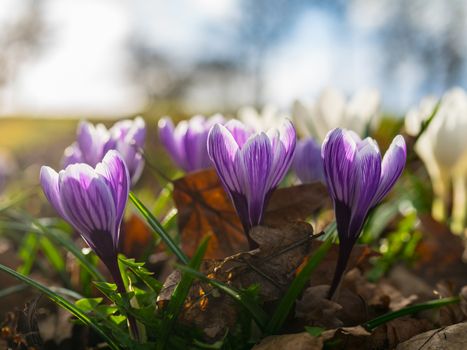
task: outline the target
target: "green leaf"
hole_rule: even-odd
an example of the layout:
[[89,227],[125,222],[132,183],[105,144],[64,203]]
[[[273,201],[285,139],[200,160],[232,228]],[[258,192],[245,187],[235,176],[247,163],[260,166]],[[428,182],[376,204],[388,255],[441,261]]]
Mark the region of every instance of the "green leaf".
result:
[[172,239],[159,222],[150,211],[146,208],[142,202],[141,203],[131,191],[129,197],[130,199],[146,220],[153,230],[164,242],[169,249],[182,263],[186,265],[189,263],[189,259]]
[[29,232],[28,234],[24,236],[23,240],[19,248],[18,253],[19,256],[22,260],[22,264],[18,268],[18,272],[25,275],[29,275],[30,272],[36,259],[37,252],[39,241],[37,235],[34,233]]
[[408,315],[413,314],[420,311],[432,309],[452,304],[460,303],[460,297],[456,297],[451,297],[434,300],[406,307],[396,311],[387,313],[387,314],[378,317],[363,324],[362,326],[369,331],[371,331],[380,326],[390,321],[400,317]]
[[116,350],[120,349],[118,344],[111,338],[103,328],[91,318],[86,315],[83,311],[62,297],[45,286],[33,280],[28,277],[13,270],[5,266],[0,264],[0,270],[5,272],[12,276],[29,285],[37,289],[43,293],[54,302],[61,307],[67,310],[72,314],[78,319],[86,325],[94,329],[108,344],[110,348]]
[[149,271],[144,267],[144,263],[136,262],[134,258],[129,259],[124,257],[123,255],[119,255],[119,261],[123,264],[127,266],[134,275],[135,275],[146,285],[153,291],[157,293],[162,289],[162,283],[157,280],[157,279],[153,277],[153,273]]
[[314,337],[319,337],[325,330],[324,328],[312,326],[305,326],[305,330],[311,335]]
[[95,311],[96,307],[103,302],[103,298],[98,297],[100,298],[85,298],[75,301],[75,305],[83,311],[86,312],[90,312]]
[[269,318],[269,317],[259,304],[247,294],[232,287],[220,281],[213,279],[209,278],[200,272],[191,268],[187,266],[181,265],[176,265],[180,270],[186,272],[203,281],[210,284],[221,291],[225,293],[231,297],[246,309],[250,315],[255,321],[261,329],[264,329]]
[[[77,248],[73,241],[67,237],[68,233],[60,229],[52,228],[42,224],[42,221],[51,221],[47,219],[33,219],[33,224],[18,222],[0,221],[0,227],[8,229],[11,229],[34,233],[37,235],[43,235],[63,246],[76,257],[81,266],[91,274],[97,281],[105,281],[104,277],[98,270],[94,264],[83,254],[79,248]],[[25,255],[27,255],[28,259],[34,257],[34,251],[25,250]]]
[[319,264],[321,262],[332,245],[332,239],[331,237],[326,240],[310,258],[306,264],[293,280],[287,291],[281,299],[266,327],[266,332],[269,334],[274,334],[279,331],[287,317],[295,301],[306,285],[309,280],[312,273]]
[[[164,314],[161,330],[161,339],[160,348],[165,349],[169,341],[169,337],[175,322],[183,307],[185,300],[188,295],[194,279],[192,275],[188,273],[182,273],[181,278],[172,295]],[[208,245],[209,240],[209,236],[203,238],[188,266],[194,270],[198,270],[200,266]]]

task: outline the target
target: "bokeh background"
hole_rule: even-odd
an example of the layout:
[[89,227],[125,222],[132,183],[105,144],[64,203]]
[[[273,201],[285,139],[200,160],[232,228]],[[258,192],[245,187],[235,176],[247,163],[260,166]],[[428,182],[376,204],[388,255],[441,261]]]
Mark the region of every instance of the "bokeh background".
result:
[[[63,149],[74,140],[77,119],[109,120],[143,114],[150,128],[155,128],[156,119],[167,114],[177,119],[200,113],[208,115],[218,112],[233,115],[243,105],[261,106],[272,103],[287,113],[297,98],[312,102],[325,87],[336,87],[349,96],[363,88],[376,88],[381,92],[383,113],[401,117],[426,94],[438,95],[454,85],[466,86],[467,80],[466,2],[461,0],[348,0],[168,0],[0,0],[0,151],[4,172],[20,170],[21,176],[30,175],[36,184],[38,168],[42,163],[59,167]],[[155,143],[156,131],[148,132],[148,143]]]

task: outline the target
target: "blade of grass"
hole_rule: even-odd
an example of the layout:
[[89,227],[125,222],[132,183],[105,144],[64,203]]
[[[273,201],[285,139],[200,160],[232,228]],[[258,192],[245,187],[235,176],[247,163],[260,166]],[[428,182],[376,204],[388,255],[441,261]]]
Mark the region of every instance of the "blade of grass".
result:
[[[164,313],[164,318],[162,322],[161,333],[160,349],[165,349],[168,345],[171,332],[178,317],[183,307],[185,301],[188,295],[195,277],[188,273],[183,272],[180,281],[176,287],[172,295],[166,310]],[[208,236],[203,238],[188,266],[194,270],[198,270],[205,254],[210,237]]]
[[164,242],[170,250],[183,264],[188,265],[189,261],[188,257],[182,251],[172,239],[159,222],[150,211],[146,208],[142,202],[141,203],[131,191],[129,197],[135,206],[140,212],[144,217],[153,230]]
[[104,276],[100,272],[87,258],[75,244],[72,240],[68,238],[66,232],[61,230],[47,227],[43,225],[36,219],[34,225],[17,222],[10,222],[0,221],[0,228],[12,229],[27,232],[34,232],[35,234],[44,235],[50,239],[51,239],[64,247],[74,255],[83,268],[87,270],[97,281],[105,281]]
[[363,327],[369,331],[371,331],[380,326],[390,321],[400,317],[416,313],[417,312],[437,308],[448,305],[458,303],[460,302],[460,297],[456,296],[457,297],[451,297],[434,300],[406,307],[396,311],[385,314],[369,321],[363,324]]
[[86,325],[93,328],[108,344],[111,349],[119,350],[119,346],[114,341],[94,320],[90,318],[74,305],[47,287],[33,280],[28,277],[17,272],[1,264],[0,265],[0,270],[37,289],[46,295],[50,299],[58,305],[63,308],[67,310],[82,322]]
[[30,272],[36,259],[39,242],[38,236],[34,233],[29,230],[23,239],[20,248],[19,246],[18,254],[22,261],[22,264],[18,268],[18,272],[27,276]]
[[221,291],[225,293],[231,297],[246,309],[257,324],[262,330],[265,329],[266,324],[269,318],[269,317],[259,304],[254,300],[243,292],[239,291],[232,287],[220,281],[214,279],[210,279],[202,273],[191,268],[187,266],[181,265],[176,265],[181,271],[186,272],[203,281],[210,284]]
[[297,275],[284,295],[281,299],[266,327],[266,332],[269,334],[274,334],[279,331],[287,317],[295,301],[306,285],[312,273],[322,260],[332,245],[332,238],[328,238],[310,258],[302,270]]

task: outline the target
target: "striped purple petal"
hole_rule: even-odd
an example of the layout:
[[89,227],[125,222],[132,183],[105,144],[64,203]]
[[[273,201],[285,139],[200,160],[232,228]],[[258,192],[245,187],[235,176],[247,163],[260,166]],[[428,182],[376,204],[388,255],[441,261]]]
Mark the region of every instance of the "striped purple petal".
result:
[[294,159],[292,165],[294,171],[302,183],[324,182],[323,162],[321,156],[321,147],[313,138],[309,137],[296,142],[297,144]]
[[261,223],[266,205],[270,195],[286,173],[292,160],[295,147],[295,130],[290,122],[286,121],[281,129],[275,129],[252,135],[250,130],[245,127],[240,121],[232,120],[224,125],[217,124],[211,128],[208,138],[208,153],[212,160],[223,184],[233,202],[251,246],[255,244],[250,238],[248,234],[250,228]]
[[112,195],[113,202],[116,210],[114,223],[114,227],[111,232],[115,235],[114,239],[115,243],[119,241],[119,227],[121,223],[129,193],[130,185],[130,181],[129,172],[123,160],[120,156],[117,151],[111,150],[105,156],[102,162],[97,165],[95,171],[97,174],[101,175],[109,188]]
[[211,129],[209,133],[207,147],[208,153],[212,160],[219,176],[226,189],[230,192],[242,193],[242,185],[240,184],[238,175],[234,165],[239,147],[235,139],[226,127],[220,124],[216,124]]
[[237,153],[234,163],[235,170],[239,175],[242,187],[241,192],[245,195],[248,205],[248,221],[250,226],[255,226],[260,224],[262,220],[266,197],[267,194],[270,189],[265,178],[268,174],[271,174],[273,158],[271,143],[269,139],[265,133],[262,133],[257,136],[249,139]]
[[401,135],[397,135],[394,139],[383,157],[381,169],[381,177],[377,192],[374,198],[372,205],[373,206],[377,205],[386,195],[392,188],[402,173],[406,162],[407,153],[405,140]]
[[56,171],[51,168],[47,166],[42,166],[40,172],[40,182],[43,189],[45,195],[48,200],[63,219],[69,220],[63,208],[62,201],[60,194],[59,187],[59,175]]
[[341,129],[333,129],[327,136],[322,147],[322,154],[325,178],[330,194],[333,199],[338,233],[340,241],[339,256],[333,281],[328,295],[332,296],[339,284],[346,267],[352,249],[359,236],[369,211],[378,204],[393,186],[402,172],[406,158],[406,148],[404,139],[400,136],[395,137],[383,160],[376,141],[370,138],[362,140],[355,133]]

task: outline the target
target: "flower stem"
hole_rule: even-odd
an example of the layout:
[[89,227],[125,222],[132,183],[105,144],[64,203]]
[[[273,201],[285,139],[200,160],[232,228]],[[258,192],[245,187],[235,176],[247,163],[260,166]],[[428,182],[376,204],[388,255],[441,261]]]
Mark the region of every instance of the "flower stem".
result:
[[346,270],[348,262],[353,246],[353,244],[345,244],[344,242],[340,242],[339,249],[339,253],[337,262],[333,279],[328,294],[328,299],[332,299],[339,286],[340,286],[341,280]]

